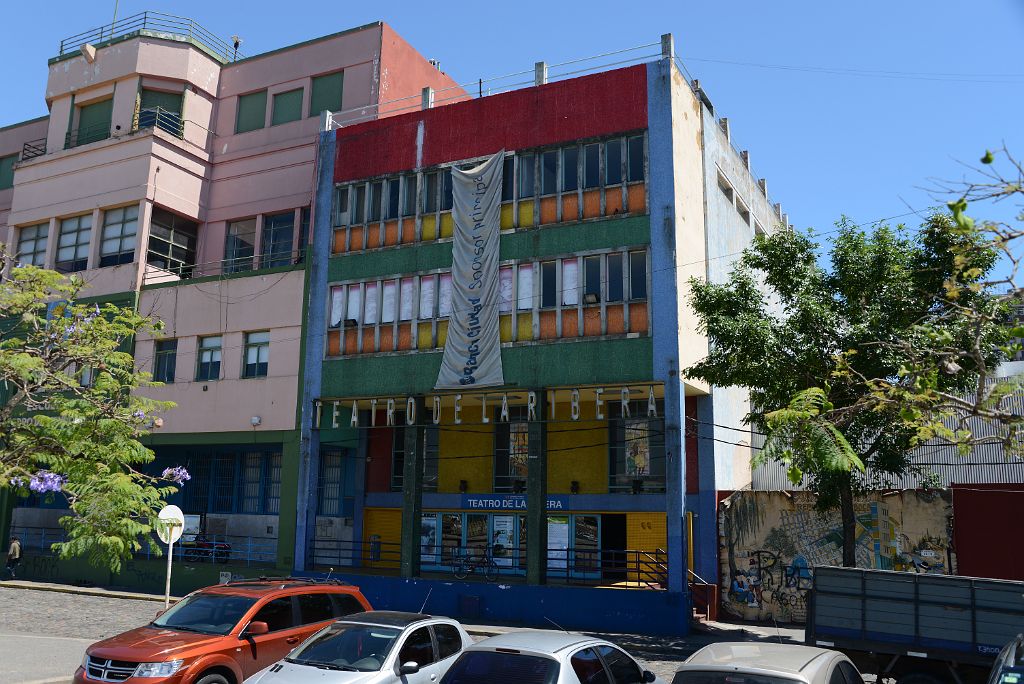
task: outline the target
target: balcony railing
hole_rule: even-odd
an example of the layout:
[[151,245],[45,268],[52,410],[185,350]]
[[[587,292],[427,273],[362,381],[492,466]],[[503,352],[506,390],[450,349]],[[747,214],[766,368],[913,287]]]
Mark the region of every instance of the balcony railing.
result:
[[64,57],[77,51],[84,43],[95,44],[125,36],[144,32],[158,36],[164,34],[186,40],[201,47],[224,62],[234,61],[242,56],[234,45],[218,37],[191,19],[159,12],[145,11],[116,21],[111,24],[88,30],[64,39],[60,43],[58,57]]
[[136,115],[133,122],[133,131],[150,128],[158,128],[178,138],[184,138],[184,122],[180,112],[175,112],[158,107],[139,111]]
[[110,121],[104,123],[86,127],[71,130],[66,134],[65,141],[65,149],[70,149],[82,145],[106,139],[110,137]]
[[47,138],[41,138],[41,139],[25,142],[23,146],[21,157],[21,161],[26,161],[46,154],[46,146]]

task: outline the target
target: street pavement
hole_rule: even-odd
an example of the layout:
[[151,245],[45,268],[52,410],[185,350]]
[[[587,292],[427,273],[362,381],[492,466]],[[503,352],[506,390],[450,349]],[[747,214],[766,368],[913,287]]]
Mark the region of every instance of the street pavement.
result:
[[[112,592],[66,593],[79,589],[57,585],[35,585],[25,582],[0,582],[0,684],[67,683],[80,663],[86,647],[91,643],[149,622],[162,607],[162,601],[141,600],[137,594],[118,595]],[[686,637],[657,637],[634,634],[596,634],[625,648],[664,680],[671,681],[674,671],[683,660],[704,645],[719,641],[765,640],[802,643],[803,629],[740,626],[717,623],[709,623]],[[466,625],[468,631],[478,638],[508,631],[515,628],[491,625]]]

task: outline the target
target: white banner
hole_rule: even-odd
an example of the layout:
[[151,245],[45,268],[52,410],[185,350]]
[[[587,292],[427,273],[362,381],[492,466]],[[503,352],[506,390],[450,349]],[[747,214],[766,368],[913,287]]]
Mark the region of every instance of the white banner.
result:
[[500,300],[499,263],[500,208],[504,151],[466,172],[452,167],[454,235],[451,286],[451,312],[441,366],[435,388],[440,389],[454,389],[470,386],[495,386],[504,384],[500,352],[499,311]]

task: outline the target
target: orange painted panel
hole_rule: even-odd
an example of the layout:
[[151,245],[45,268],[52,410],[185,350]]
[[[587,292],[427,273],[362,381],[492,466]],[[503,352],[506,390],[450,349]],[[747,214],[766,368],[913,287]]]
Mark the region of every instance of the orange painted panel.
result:
[[624,211],[621,187],[615,186],[606,189],[605,196],[605,215],[610,216],[621,213]]
[[540,311],[539,317],[540,327],[540,339],[553,339],[557,337],[557,311],[551,310]]
[[393,220],[385,222],[385,237],[384,244],[388,246],[398,244],[399,239],[398,237],[399,233],[397,220]]
[[335,230],[333,235],[332,254],[337,254],[345,252],[345,232],[344,228],[339,230]]
[[381,246],[380,235],[380,230],[379,223],[373,223],[375,224],[370,224],[366,227],[367,239],[367,249],[375,248]]
[[349,251],[360,251],[364,249],[364,245],[363,241],[364,237],[364,227],[360,226],[355,226],[350,228]]
[[394,334],[392,326],[386,324],[381,326],[380,343],[379,352],[387,352],[394,351]]
[[354,329],[347,329],[344,334],[344,353],[348,355],[357,353],[357,335],[358,331]]
[[327,337],[327,352],[328,356],[338,356],[341,352],[341,332],[338,330],[329,330]]
[[633,213],[646,211],[645,187],[645,183],[637,183],[628,186],[628,211]]
[[415,221],[414,217],[408,217],[402,220],[401,231],[401,241],[404,245],[415,241]]
[[579,332],[578,317],[576,308],[568,310],[562,310],[562,337],[566,338],[577,337]]
[[591,306],[589,307],[584,307],[584,336],[599,336],[601,333],[600,306]]
[[364,327],[363,332],[362,353],[372,353],[376,351],[374,344],[374,327]]
[[630,332],[646,333],[648,329],[648,308],[646,302],[639,302],[630,304]]
[[557,222],[557,197],[545,197],[540,199],[540,224],[543,225],[549,224]]
[[623,305],[619,304],[615,305],[610,305],[606,306],[607,334],[621,334],[625,332],[624,314]]
[[566,194],[562,196],[562,222],[571,222],[579,219],[579,199],[576,193]]
[[399,324],[398,350],[410,350],[413,348],[412,341],[412,328],[410,323]]
[[594,218],[600,216],[600,189],[585,191],[583,195],[583,218]]

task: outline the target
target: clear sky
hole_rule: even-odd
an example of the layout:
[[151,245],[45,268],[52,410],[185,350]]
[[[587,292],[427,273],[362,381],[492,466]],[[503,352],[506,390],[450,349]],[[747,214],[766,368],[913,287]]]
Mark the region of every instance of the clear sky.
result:
[[[150,8],[192,18],[219,36],[243,36],[242,53],[250,55],[382,19],[461,83],[531,68],[535,61],[554,63],[657,41],[662,33],[674,33],[677,52],[710,95],[718,115],[730,118],[734,142],[751,152],[752,166],[797,227],[828,231],[842,213],[860,223],[928,207],[936,201],[925,190],[934,178],[959,178],[964,172],[961,162],[975,162],[986,148],[1006,144],[1024,157],[1024,0],[865,0],[841,3],[816,0],[701,2],[522,0],[515,2],[329,2],[306,0],[232,2],[228,0],[120,0],[119,18]],[[0,126],[43,115],[47,63],[62,38],[111,22],[115,0],[42,1],[6,0],[0,14],[5,29],[0,48],[4,73]],[[1015,212],[1006,205],[995,211],[1003,219]]]

